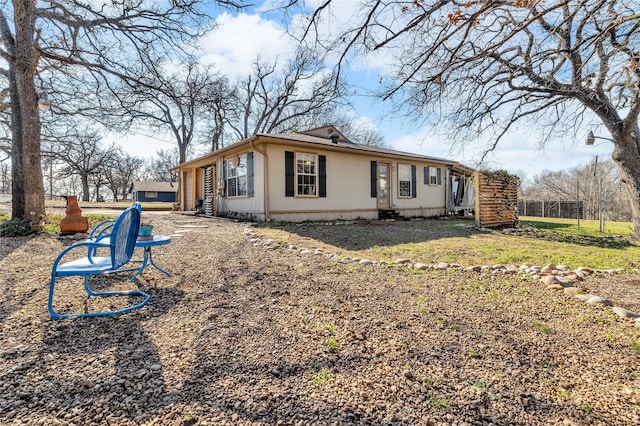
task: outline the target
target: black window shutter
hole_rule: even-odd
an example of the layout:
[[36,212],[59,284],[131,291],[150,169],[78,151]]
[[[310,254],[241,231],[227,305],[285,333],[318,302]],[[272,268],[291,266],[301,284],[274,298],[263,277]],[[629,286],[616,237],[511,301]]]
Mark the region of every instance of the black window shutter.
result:
[[294,197],[294,152],[289,151],[285,151],[285,197]]
[[254,171],[253,156],[253,152],[249,152],[247,155],[247,187],[248,197],[254,197]]
[[223,176],[224,188],[224,192],[223,190],[224,197],[227,197],[227,161],[223,159],[222,163],[223,165]]
[[429,167],[427,166],[423,168],[424,172],[424,184],[429,184]]
[[442,181],[441,168],[438,168],[437,171],[437,185],[441,185]]
[[415,165],[411,165],[411,180],[412,178],[411,184],[412,198],[416,198],[417,196],[417,168]]
[[319,159],[319,197],[326,197],[327,193],[326,192],[326,156],[320,154]]
[[377,162],[375,161],[371,161],[371,197],[375,198],[376,196],[377,198]]

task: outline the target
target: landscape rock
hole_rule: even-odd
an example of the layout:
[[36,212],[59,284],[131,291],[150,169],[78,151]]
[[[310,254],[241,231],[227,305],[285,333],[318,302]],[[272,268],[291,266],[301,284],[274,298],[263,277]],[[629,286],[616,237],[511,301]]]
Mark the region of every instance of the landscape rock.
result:
[[549,284],[547,287],[547,289],[552,290],[562,290],[564,289],[563,285],[558,283],[553,283],[555,284]]
[[569,287],[564,287],[564,294],[570,297],[574,297],[578,294],[579,288],[571,286]]
[[608,306],[612,306],[614,304],[610,300],[604,297],[598,296],[594,296],[590,298],[585,301],[589,304]]
[[583,280],[584,279],[577,274],[573,272],[566,274],[565,277],[567,278],[568,282],[578,282]]
[[553,264],[549,264],[541,268],[540,272],[544,274],[548,274],[554,272],[552,271],[556,270],[556,266]]
[[586,293],[579,293],[575,295],[576,298],[580,300],[587,301],[592,298],[595,297],[599,297],[594,295]]
[[612,307],[612,311],[622,318],[640,318],[640,314],[631,311],[621,307]]
[[552,275],[546,275],[541,278],[541,280],[544,284],[549,285],[559,284],[561,283],[559,279],[556,276]]

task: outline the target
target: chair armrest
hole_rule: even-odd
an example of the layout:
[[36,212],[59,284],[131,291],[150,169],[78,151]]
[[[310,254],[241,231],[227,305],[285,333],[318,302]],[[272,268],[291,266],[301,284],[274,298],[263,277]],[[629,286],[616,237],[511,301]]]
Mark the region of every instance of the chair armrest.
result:
[[116,219],[109,219],[99,223],[94,227],[89,236],[89,239],[96,239],[100,237],[107,231],[111,229],[114,225],[116,221]]

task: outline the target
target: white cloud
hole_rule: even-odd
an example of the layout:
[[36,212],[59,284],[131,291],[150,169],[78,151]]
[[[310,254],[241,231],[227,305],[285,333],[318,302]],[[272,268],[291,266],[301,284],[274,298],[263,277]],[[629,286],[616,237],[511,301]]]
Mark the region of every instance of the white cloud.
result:
[[359,127],[374,129],[378,129],[376,125],[372,119],[366,116],[358,116],[353,119],[355,125]]
[[288,58],[292,56],[295,50],[295,44],[282,26],[273,21],[266,20],[257,15],[240,14],[234,17],[228,13],[223,13],[215,20],[216,28],[202,40],[202,62],[214,65],[217,70],[230,77],[245,75],[251,72],[252,66],[258,56],[268,63],[272,63],[279,58]]

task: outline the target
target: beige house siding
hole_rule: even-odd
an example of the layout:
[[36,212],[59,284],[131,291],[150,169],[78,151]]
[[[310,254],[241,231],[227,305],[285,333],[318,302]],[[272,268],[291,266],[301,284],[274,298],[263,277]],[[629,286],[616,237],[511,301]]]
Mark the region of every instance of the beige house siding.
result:
[[[226,197],[220,196],[218,199],[218,213],[223,214],[240,214],[253,217],[257,220],[264,220],[265,197],[262,184],[265,176],[265,157],[257,151],[253,151],[254,183],[254,197],[247,196],[237,197]],[[219,158],[217,162],[217,170],[219,182],[224,181],[224,160],[240,155],[246,154],[251,150],[242,150],[229,155]]]
[[[274,220],[292,221],[346,219],[378,219],[377,198],[371,197],[370,186],[370,174],[371,160],[391,163],[391,193],[392,207],[405,216],[431,216],[445,213],[445,197],[446,167],[441,164],[413,161],[390,161],[386,159],[317,149],[297,148],[282,145],[268,144],[268,151],[270,176],[269,181],[270,206],[269,217]],[[285,151],[308,153],[327,156],[327,197],[285,197]],[[416,165],[416,198],[402,198],[398,196],[398,164]],[[424,185],[423,170],[425,166],[441,168],[441,185]]]
[[[294,148],[282,145],[269,144],[267,148],[269,160],[269,174],[270,214],[281,218],[285,215],[292,217],[297,214],[308,213],[320,220],[335,218],[377,217],[376,199],[371,197],[369,191],[370,179],[369,174],[370,160],[361,156],[347,154],[316,149]],[[327,197],[285,196],[285,151],[323,155],[327,156]]]
[[[392,203],[392,208],[398,210],[402,215],[407,217],[418,216],[426,216],[426,217],[445,214],[446,210],[446,193],[447,171],[445,165],[427,162],[413,161],[397,161],[392,164],[391,176],[392,180],[392,191],[391,195]],[[399,187],[398,166],[401,164],[416,165],[416,198],[404,197],[399,197]],[[440,168],[441,172],[441,185],[424,184],[424,167],[433,167]]]

